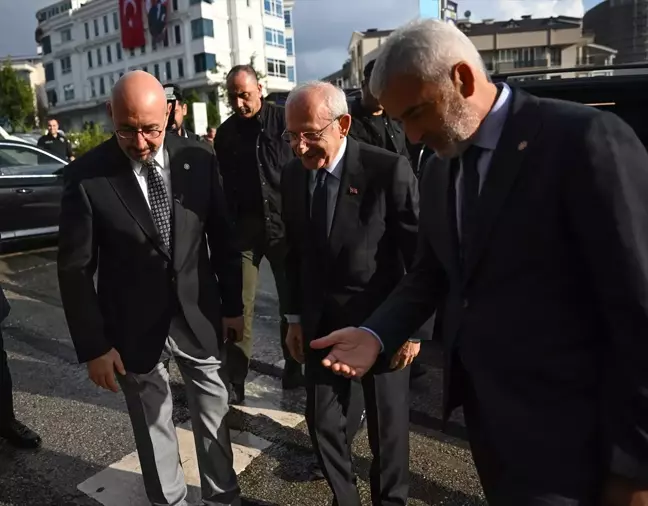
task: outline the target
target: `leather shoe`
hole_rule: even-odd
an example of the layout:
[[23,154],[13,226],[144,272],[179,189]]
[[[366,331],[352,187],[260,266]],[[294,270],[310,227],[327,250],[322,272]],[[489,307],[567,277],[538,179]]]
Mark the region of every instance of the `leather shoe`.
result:
[[237,384],[231,383],[229,391],[229,403],[232,405],[240,405],[244,402],[245,396],[245,388],[244,384]]
[[0,437],[5,439],[14,446],[20,448],[30,449],[37,448],[41,445],[41,440],[40,436],[16,419],[13,419],[0,425]]

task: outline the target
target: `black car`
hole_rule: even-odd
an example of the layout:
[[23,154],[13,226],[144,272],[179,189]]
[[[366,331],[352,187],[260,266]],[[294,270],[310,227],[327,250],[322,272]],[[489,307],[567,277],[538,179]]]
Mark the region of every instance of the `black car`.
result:
[[63,186],[63,169],[67,162],[35,146],[18,141],[0,140],[0,247],[11,241],[57,235],[61,195]]

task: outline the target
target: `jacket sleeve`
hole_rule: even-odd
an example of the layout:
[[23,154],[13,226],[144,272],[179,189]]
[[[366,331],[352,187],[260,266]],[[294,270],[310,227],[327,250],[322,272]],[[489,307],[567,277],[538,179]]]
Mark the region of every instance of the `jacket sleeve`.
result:
[[648,368],[646,364],[648,350],[648,154],[632,129],[617,116],[605,112],[594,116],[580,140],[582,144],[574,149],[575,157],[566,179],[564,200],[577,247],[590,276],[592,288],[597,296],[602,314],[606,321],[609,339],[604,345],[610,361],[615,365],[609,376],[613,379],[614,405],[605,411],[615,413],[608,417],[608,432],[612,447],[611,472],[648,487]]
[[388,226],[394,227],[395,233],[406,269],[409,270],[413,265],[416,249],[419,220],[419,201],[418,182],[406,158],[399,155],[392,177],[391,190],[388,200]]
[[211,208],[205,225],[210,251],[210,257],[213,271],[218,277],[221,294],[223,317],[237,317],[243,315],[242,288],[242,257],[235,244],[235,231],[227,207],[216,156],[212,154],[208,157],[211,159]]
[[83,166],[76,166],[73,161],[64,171],[64,187],[59,224],[58,255],[57,268],[60,293],[69,330],[80,362],[86,362],[99,357],[108,352],[112,347],[105,337],[103,320],[94,283],[94,275],[96,271],[98,247],[96,243],[92,208],[81,180],[73,175],[82,172]]

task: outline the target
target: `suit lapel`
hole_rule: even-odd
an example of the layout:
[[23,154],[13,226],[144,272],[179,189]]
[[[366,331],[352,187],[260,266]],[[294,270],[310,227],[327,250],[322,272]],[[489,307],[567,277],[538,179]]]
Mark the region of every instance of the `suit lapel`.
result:
[[356,230],[358,225],[360,207],[366,186],[366,178],[360,157],[359,146],[355,140],[348,138],[346,152],[343,159],[342,176],[338,193],[336,206],[329,239],[331,258],[335,260],[348,236]]
[[464,282],[468,281],[473,273],[483,253],[494,224],[522,168],[525,157],[540,127],[537,111],[539,104],[538,99],[518,90],[512,90],[513,94],[509,114],[496,149],[491,160],[490,167],[479,198],[479,213],[474,228],[472,246],[466,253],[464,269]]
[[114,155],[113,164],[116,169],[113,174],[108,176],[107,179],[123,204],[144,233],[164,255],[169,256],[167,249],[163,244],[153,220],[150,210],[132,168],[130,160],[126,156],[118,145],[115,136],[110,140],[114,143],[113,150]]
[[186,214],[185,199],[187,195],[187,189],[190,183],[189,179],[191,175],[191,165],[186,156],[182,156],[181,138],[174,135],[167,135],[165,141],[165,147],[169,157],[171,181],[172,193],[172,221],[172,238],[174,262],[174,266],[179,270],[182,266],[189,246],[189,242],[183,239],[182,231],[183,232],[186,219]]

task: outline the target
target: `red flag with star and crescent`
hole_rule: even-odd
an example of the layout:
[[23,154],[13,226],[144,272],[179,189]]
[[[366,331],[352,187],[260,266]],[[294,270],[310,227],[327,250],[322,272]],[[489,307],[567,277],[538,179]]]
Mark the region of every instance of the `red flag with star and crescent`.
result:
[[122,48],[129,49],[140,47],[145,45],[145,36],[142,12],[142,0],[119,0],[121,28],[121,34]]

